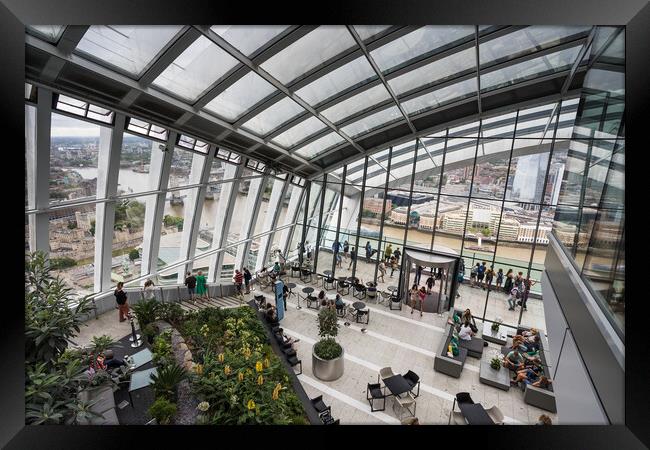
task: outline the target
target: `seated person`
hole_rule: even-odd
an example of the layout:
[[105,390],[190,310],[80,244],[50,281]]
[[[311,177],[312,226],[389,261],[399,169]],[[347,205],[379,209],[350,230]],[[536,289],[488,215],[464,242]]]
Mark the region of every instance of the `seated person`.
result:
[[526,352],[538,352],[540,349],[540,339],[539,335],[535,335],[532,341],[524,341],[523,345],[526,349]]
[[321,290],[318,295],[318,299],[320,306],[325,307],[327,306],[327,300],[326,296],[325,291]]
[[516,371],[523,369],[524,365],[524,358],[521,354],[518,349],[515,348],[507,354],[503,361],[503,365],[507,368]]
[[274,274],[279,274],[281,270],[281,269],[280,265],[278,261],[276,261],[272,269],[272,272],[276,273]]
[[473,317],[469,308],[468,307],[463,313],[461,317],[461,322],[462,324],[467,323],[473,323],[474,321]]
[[521,352],[526,352],[527,348],[524,344],[524,338],[520,335],[516,335],[513,337],[513,341],[511,347],[513,349],[517,349]]
[[269,304],[271,303],[267,304],[266,318],[268,322],[273,323],[278,322],[277,312],[275,307],[271,304]]
[[105,359],[104,363],[108,369],[112,369],[117,368],[121,366],[126,366],[126,362],[123,360],[115,358],[113,350],[108,349],[110,350],[106,350],[105,355]]
[[460,339],[464,340],[471,341],[472,337],[474,334],[470,326],[470,323],[467,322],[462,324],[460,329],[459,331],[459,335]]
[[345,305],[340,295],[338,293],[336,296],[335,302],[335,306],[337,310],[341,310],[344,309]]
[[284,332],[283,328],[279,328],[277,332],[278,335],[281,336],[284,344],[290,344],[293,349],[293,344],[300,341],[299,339],[294,339],[291,337],[286,335]]
[[514,379],[515,383],[523,382],[523,386],[536,382],[539,378],[543,371],[541,367],[535,364],[534,366],[517,371],[516,377]]
[[551,381],[547,377],[542,375],[539,379],[531,384],[533,387],[537,387],[541,388],[546,389],[551,385]]
[[542,367],[542,363],[541,359],[537,356],[529,356],[525,353],[521,353],[524,358],[524,367],[528,367],[537,366]]
[[327,302],[327,307],[330,309],[336,311],[335,300],[328,299]]
[[522,337],[527,338],[532,341],[533,337],[539,334],[539,332],[536,328],[532,328],[529,330],[522,331],[521,336],[524,336]]

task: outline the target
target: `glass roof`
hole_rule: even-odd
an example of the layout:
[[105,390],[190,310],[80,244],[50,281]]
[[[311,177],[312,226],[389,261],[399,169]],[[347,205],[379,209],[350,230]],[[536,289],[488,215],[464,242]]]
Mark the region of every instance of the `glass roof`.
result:
[[372,51],[371,55],[379,67],[384,73],[406,62],[443,47],[457,40],[473,36],[474,32],[474,26],[424,26],[402,37]]
[[364,55],[360,57],[321,77],[304,87],[296,91],[296,94],[309,104],[314,106],[340,92],[353,86],[377,77]]
[[390,99],[390,95],[383,85],[380,84],[369,89],[336,104],[322,111],[322,115],[329,120],[333,122],[338,122],[356,113],[366,109],[383,101]]
[[26,28],[33,32],[35,34],[40,36],[44,38],[50,42],[57,42],[61,36],[66,26],[60,25],[26,25]]
[[264,136],[276,129],[281,125],[289,121],[299,115],[305,112],[304,108],[288,97],[285,97],[264,110],[243,124],[242,128],[262,136]]
[[287,84],[319,65],[356,45],[356,44],[346,26],[320,26],[263,63],[261,64],[261,68],[268,72],[282,83]]
[[402,102],[402,106],[409,115],[419,113],[437,107],[455,100],[459,100],[470,95],[475,95],[477,88],[476,79],[472,78],[467,80],[447,86],[404,102]]
[[253,72],[250,72],[221,93],[205,106],[206,109],[229,121],[234,121],[240,117],[254,105],[277,90],[272,85]]
[[116,25],[112,26],[92,25],[85,34],[79,43],[76,49],[93,57],[99,59],[132,75],[140,75],[164,47],[182,28],[181,26],[128,26]]
[[216,25],[211,27],[211,30],[222,37],[246,56],[251,55],[289,27],[286,25]]
[[366,117],[341,128],[341,131],[349,136],[354,137],[371,131],[381,126],[394,121],[403,117],[397,106],[393,106]]
[[290,128],[272,139],[273,142],[283,147],[288,148],[293,146],[297,143],[318,132],[326,128],[324,123],[314,116],[312,116]]
[[388,25],[354,25],[355,30],[361,39],[361,40],[365,41],[370,38],[382,32],[391,26]]
[[295,154],[308,159],[311,159],[323,153],[330,148],[344,141],[342,137],[334,132],[332,132],[296,150]]
[[231,69],[237,65],[238,61],[223,50],[211,42],[207,37],[201,36],[193,43],[157,77],[153,84],[191,102],[195,102],[201,94],[210,86],[216,82]]

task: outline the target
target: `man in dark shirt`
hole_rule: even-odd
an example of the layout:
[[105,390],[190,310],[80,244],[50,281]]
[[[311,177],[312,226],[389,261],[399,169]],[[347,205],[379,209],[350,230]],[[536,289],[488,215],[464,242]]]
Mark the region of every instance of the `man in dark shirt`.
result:
[[122,322],[127,320],[129,312],[129,306],[127,302],[127,295],[123,288],[123,282],[119,282],[117,285],[117,288],[114,293],[118,307],[119,313],[119,321]]
[[184,283],[187,287],[190,295],[190,298],[193,302],[195,299],[196,278],[192,275],[192,273],[191,272],[187,272],[187,276]]

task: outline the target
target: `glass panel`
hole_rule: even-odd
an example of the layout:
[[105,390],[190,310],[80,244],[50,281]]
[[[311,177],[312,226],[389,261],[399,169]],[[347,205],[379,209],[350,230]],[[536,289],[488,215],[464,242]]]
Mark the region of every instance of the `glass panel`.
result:
[[322,115],[331,121],[337,123],[348,117],[386,100],[391,99],[390,95],[383,85],[384,84],[380,84],[353,96],[334,105],[322,111]]
[[242,128],[257,134],[261,136],[265,136],[283,124],[289,121],[305,111],[300,105],[288,97],[284,97],[243,124]]
[[380,33],[390,27],[389,25],[354,25],[355,30],[363,42],[364,41]]
[[544,184],[548,163],[549,154],[551,146],[551,141],[546,141],[539,144],[535,141],[531,141],[516,139],[515,144],[508,182],[506,190],[506,199],[520,202],[533,203],[541,203],[544,193]]
[[285,131],[272,139],[272,142],[286,148],[290,148],[299,142],[316,133],[325,129],[326,125],[316,117],[310,115],[310,117]]
[[173,153],[168,186],[171,188],[185,185],[198,183],[205,159],[203,155],[182,150],[178,148],[175,148]]
[[412,59],[441,48],[453,42],[467,37],[473,35],[474,31],[474,26],[425,26],[414,31],[371,52],[371,55],[383,73]]
[[462,239],[464,231],[468,208],[468,202],[467,198],[454,197],[441,195],[437,212],[438,216],[437,230],[434,239],[434,246],[439,247],[446,247],[451,249],[460,254],[462,246]]
[[53,113],[51,125],[50,172],[50,202],[78,199],[96,196],[97,188],[99,140],[100,126],[84,121]]
[[123,140],[122,149],[120,157],[120,166],[118,178],[118,195],[144,192],[158,189],[159,175],[156,171],[150,171],[150,166],[152,150],[157,148],[159,144],[148,139],[126,133],[125,132]]
[[26,28],[43,38],[53,43],[57,42],[61,36],[66,26],[60,25],[26,25]]
[[308,103],[313,106],[353,86],[361,84],[377,76],[364,55],[358,58],[319,78],[313,82],[296,91],[296,94]]
[[[537,220],[539,212],[539,206],[525,203],[505,202],[503,208],[501,223],[498,234],[498,246],[496,254],[497,260],[516,266],[527,267],[530,261],[531,254],[537,226]],[[538,238],[542,239],[541,233],[538,233]]]
[[[196,198],[197,188],[172,191],[168,193],[165,204],[161,229],[160,246],[158,256],[157,267],[160,269],[179,260],[185,217],[185,207],[194,208],[194,203],[190,201]],[[174,277],[168,279],[167,282],[176,282],[175,274]]]
[[405,73],[387,81],[396,94],[398,95],[422,86],[442,81],[470,70],[475,70],[476,64],[475,48],[464,50]]
[[[387,149],[375,154],[368,160],[368,164],[366,180],[366,186],[371,187],[379,187],[383,188],[386,184],[386,177],[388,165],[388,159],[389,149]],[[363,174],[358,174],[356,184],[361,184]]]
[[456,138],[448,140],[442,179],[441,193],[462,196],[468,196],[470,192],[470,186],[474,169],[474,160],[477,149],[477,140],[470,138]]
[[330,148],[345,141],[340,135],[334,132],[328,134],[296,150],[295,154],[308,159],[311,159],[323,153]]
[[76,49],[91,56],[136,76],[140,75],[145,69],[181,29],[181,26],[158,26],[144,25],[134,26],[114,25],[110,26],[92,25],[84,35]]
[[492,62],[525,54],[532,53],[557,44],[563,41],[571,39],[587,33],[591,27],[581,26],[530,26],[525,28],[505,35],[481,44],[479,48],[479,57],[481,65]]
[[238,61],[214,44],[207,37],[201,36],[191,45],[168,67],[154,80],[153,84],[166,90],[186,100],[193,102],[210,86],[216,82],[231,69],[237,65]]
[[[231,192],[232,182],[228,182],[220,184],[214,185],[209,185],[206,193],[205,200],[203,203],[199,228],[199,233],[195,253],[198,255],[210,250],[212,246],[216,227],[221,227],[222,223],[217,223],[218,217],[218,211],[227,208],[227,204],[229,199],[227,194]],[[220,171],[220,177],[223,177],[224,172]],[[226,175],[231,171],[225,170]]]
[[397,106],[393,106],[383,110],[366,117],[365,117],[342,128],[341,131],[349,136],[354,137],[364,134],[384,125],[403,118],[401,113]]
[[319,27],[286,48],[268,60],[261,64],[261,68],[268,72],[282,83],[287,84],[312,69],[357,44],[356,43],[345,26],[335,25],[325,25]]
[[274,92],[275,88],[270,84],[253,72],[250,72],[225,90],[205,106],[206,109],[229,121],[234,121],[240,117],[254,105]]
[[501,140],[482,140],[479,144],[473,182],[472,193],[473,196],[487,199],[502,199],[507,181],[508,171],[510,156],[510,150],[512,143],[512,139],[505,139]]
[[476,79],[472,78],[434,91],[406,101],[401,102],[404,109],[410,115],[416,114],[431,109],[438,107],[450,102],[474,95],[477,89]]
[[141,262],[145,215],[147,206],[154,208],[156,198],[152,195],[124,200],[116,204],[115,209],[114,227],[112,243],[111,285],[119,281],[126,282],[141,275]]
[[49,213],[49,243],[50,249],[49,254],[51,266],[55,275],[59,275],[76,294],[83,296],[94,292],[94,268],[95,244],[95,204],[57,210]]
[[261,47],[288,28],[288,25],[213,25],[211,30],[222,37],[248,57]]
[[481,92],[486,91],[514,84],[523,80],[536,78],[545,75],[569,69],[574,62],[580,50],[580,46],[574,47],[519,63],[511,66],[503,67],[498,70],[481,74]]

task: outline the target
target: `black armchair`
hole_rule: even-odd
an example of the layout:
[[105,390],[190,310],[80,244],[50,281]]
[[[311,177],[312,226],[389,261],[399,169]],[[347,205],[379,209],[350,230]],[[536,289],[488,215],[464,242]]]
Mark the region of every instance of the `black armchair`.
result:
[[407,381],[411,387],[411,393],[415,387],[416,385],[417,387],[417,393],[414,394],[414,398],[419,396],[420,386],[420,379],[418,375],[410,370],[404,375],[404,377]]
[[350,287],[349,283],[343,280],[339,280],[337,284],[337,291],[342,294],[346,295],[349,294]]
[[[385,409],[386,396],[385,393],[385,386],[383,391],[379,383],[373,384],[368,383],[367,388],[367,399],[371,407],[371,412],[380,411],[384,411]],[[377,408],[376,410],[374,407],[374,400],[379,400],[377,399],[382,399],[383,401],[381,409]]]
[[322,399],[322,395],[319,396],[309,400],[313,406],[316,410],[318,414],[321,419],[327,412],[327,414],[331,414],[331,406],[325,405],[325,404]]
[[471,397],[471,395],[467,392],[461,392],[456,394],[456,400],[458,404],[463,403],[474,404],[474,402]]
[[389,309],[394,310],[401,310],[402,308],[402,303],[398,297],[394,295],[393,294],[390,298],[390,300]]
[[354,287],[353,297],[357,298],[362,299],[366,297],[366,287],[361,284],[355,284]]
[[[301,269],[300,265],[293,265],[291,268],[291,277],[295,278],[299,278],[301,275]],[[297,272],[297,276],[295,275]]]
[[312,280],[312,273],[310,270],[306,269],[301,269],[301,275],[300,277],[301,281],[310,282],[311,284]]
[[[307,304],[307,308],[315,309],[319,309],[320,307],[320,303],[317,297],[315,297],[310,295],[306,298]],[[312,306],[314,304],[317,306]]]
[[327,277],[327,276],[323,278],[323,285],[325,290],[330,290],[335,289],[336,279],[332,277]]
[[297,372],[298,375],[302,374],[302,365],[301,360],[298,359],[296,354],[287,357],[287,361],[292,368],[299,364],[300,367],[298,373]]
[[[357,323],[361,323],[368,324],[369,322],[369,310],[365,309],[367,310],[361,310],[357,311],[356,316],[356,321]],[[365,316],[365,320],[364,322],[364,318]]]

